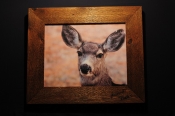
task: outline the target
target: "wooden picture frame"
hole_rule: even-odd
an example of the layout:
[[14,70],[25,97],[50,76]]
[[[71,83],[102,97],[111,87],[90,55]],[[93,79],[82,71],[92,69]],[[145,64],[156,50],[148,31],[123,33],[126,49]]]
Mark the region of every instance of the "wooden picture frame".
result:
[[[142,6],[114,6],[112,7],[69,7],[47,8],[29,8],[28,15],[28,38],[27,61],[27,88],[26,103],[29,104],[107,104],[130,103],[145,103],[145,95],[144,72],[144,54],[143,50],[142,19]],[[81,87],[44,87],[44,35],[45,31],[44,28],[47,24],[51,25],[74,24],[126,24],[126,37],[127,59],[127,86],[101,86],[93,87],[95,86]]]

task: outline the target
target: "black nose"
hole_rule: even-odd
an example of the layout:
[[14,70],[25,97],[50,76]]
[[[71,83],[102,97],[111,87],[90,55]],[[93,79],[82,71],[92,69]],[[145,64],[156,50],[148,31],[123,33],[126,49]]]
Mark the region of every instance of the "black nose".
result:
[[80,69],[83,74],[87,74],[89,70],[90,71],[91,71],[91,67],[89,65],[85,64],[84,64],[80,66]]

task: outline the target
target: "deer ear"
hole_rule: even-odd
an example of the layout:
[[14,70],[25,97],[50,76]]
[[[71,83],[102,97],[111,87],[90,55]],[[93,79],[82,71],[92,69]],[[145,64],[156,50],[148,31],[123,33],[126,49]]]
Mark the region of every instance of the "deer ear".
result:
[[122,29],[120,29],[114,32],[108,36],[104,43],[102,43],[102,48],[103,46],[104,51],[109,52],[113,52],[119,50],[123,43],[124,43],[125,35],[124,30]]
[[63,25],[62,30],[62,36],[63,40],[67,46],[78,49],[82,44],[83,42],[77,30],[72,27],[69,25]]

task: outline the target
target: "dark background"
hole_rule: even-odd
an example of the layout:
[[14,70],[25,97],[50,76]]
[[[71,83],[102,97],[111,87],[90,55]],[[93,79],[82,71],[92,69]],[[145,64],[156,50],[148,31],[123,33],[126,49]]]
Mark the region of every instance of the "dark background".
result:
[[[175,14],[175,5],[173,0],[166,0],[162,1],[156,0],[145,1],[137,0],[94,0],[40,0],[1,0],[0,5],[0,29],[1,27],[0,36],[0,55],[1,71],[0,82],[0,115],[3,116],[9,115],[14,116],[37,116],[41,115],[46,116],[58,116],[56,115],[67,116],[71,115],[76,116],[82,115],[103,116],[109,115],[116,116],[125,116],[129,115],[136,116],[151,116],[175,116],[175,106],[174,83],[175,77],[174,64],[174,53],[175,51],[174,46],[175,34],[174,30],[175,26],[174,18]],[[71,6],[131,6],[133,5],[138,5],[143,7],[143,26],[144,42],[145,64],[145,72],[146,94],[146,104],[141,105],[135,104],[126,105],[122,104],[118,105],[54,105],[49,105],[29,106],[25,105],[25,92],[26,86],[25,82],[26,74],[27,29],[27,15],[29,7],[48,7]]]

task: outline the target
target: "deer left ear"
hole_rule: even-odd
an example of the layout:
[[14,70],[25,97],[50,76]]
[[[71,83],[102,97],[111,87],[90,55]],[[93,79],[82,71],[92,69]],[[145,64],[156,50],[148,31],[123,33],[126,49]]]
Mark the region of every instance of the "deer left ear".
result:
[[119,50],[123,44],[125,39],[125,34],[123,29],[120,29],[114,32],[108,36],[104,43],[102,43],[102,48],[103,46],[104,51],[109,52],[113,52]]
[[77,30],[72,27],[73,26],[67,25],[63,25],[62,30],[62,36],[63,40],[67,46],[78,49],[82,44],[83,42],[80,36],[80,35]]

